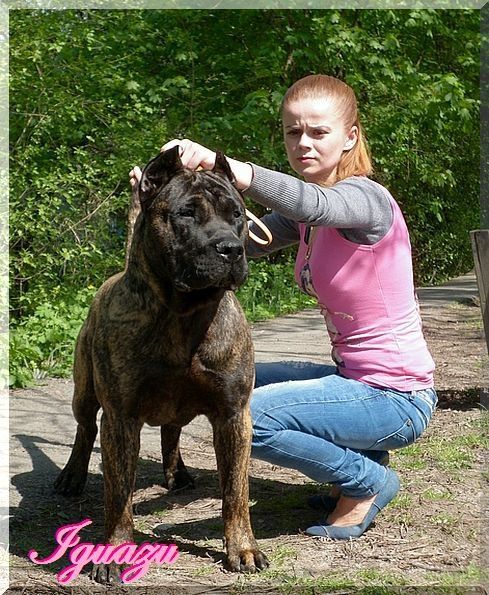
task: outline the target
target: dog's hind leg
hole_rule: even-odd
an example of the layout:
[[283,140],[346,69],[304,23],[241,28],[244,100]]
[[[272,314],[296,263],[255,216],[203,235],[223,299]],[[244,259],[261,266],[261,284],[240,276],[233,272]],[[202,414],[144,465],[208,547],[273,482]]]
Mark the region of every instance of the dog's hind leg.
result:
[[54,486],[55,490],[62,495],[69,496],[79,495],[85,486],[90,458],[97,432],[96,416],[100,406],[96,397],[93,383],[91,359],[85,356],[84,338],[82,334],[76,348],[74,372],[74,379],[75,387],[72,407],[75,418],[78,424],[75,439],[70,458],[56,480]]
[[179,447],[179,442],[181,431],[181,427],[170,425],[163,425],[161,428],[161,446],[163,469],[168,490],[172,490],[195,487],[194,480],[188,472],[182,459]]

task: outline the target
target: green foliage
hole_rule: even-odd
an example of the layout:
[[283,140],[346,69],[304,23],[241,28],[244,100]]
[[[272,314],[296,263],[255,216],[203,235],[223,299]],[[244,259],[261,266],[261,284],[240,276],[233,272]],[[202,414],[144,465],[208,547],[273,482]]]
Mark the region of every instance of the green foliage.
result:
[[316,304],[315,300],[299,291],[294,281],[294,268],[292,260],[275,263],[271,266],[268,262],[261,260],[256,260],[249,263],[250,270],[249,279],[240,289],[237,295],[249,321],[263,320],[282,314],[290,313]]
[[13,387],[21,387],[29,385],[35,380],[48,376],[66,376],[70,374],[73,360],[74,347],[79,330],[86,316],[90,302],[95,292],[95,287],[90,287],[66,298],[60,297],[37,307],[31,316],[26,317],[10,331],[10,359],[9,384]]
[[[282,94],[294,80],[312,72],[326,72],[344,79],[356,90],[379,181],[386,184],[400,203],[410,226],[418,283],[434,282],[468,270],[472,265],[468,229],[478,227],[479,145],[478,87],[479,83],[479,10],[440,11],[422,10],[112,10],[10,11],[10,226],[12,355],[13,377],[21,378],[24,369],[42,369],[53,347],[40,346],[37,336],[39,321],[67,316],[67,329],[74,329],[80,320],[71,313],[84,287],[97,286],[123,264],[128,196],[127,174],[133,165],[147,162],[165,141],[175,137],[189,137],[233,156],[288,172],[278,114]],[[298,293],[285,286],[292,282],[289,253],[265,263],[253,263],[250,279],[239,295],[253,318],[280,312],[304,305]],[[258,215],[263,211],[258,205],[249,205]],[[58,341],[64,342],[61,322]]]
[[[160,112],[155,118],[149,97],[160,90],[151,84],[137,94],[130,73],[143,67],[144,53],[137,55],[138,19],[134,23],[135,38],[130,37],[121,55],[118,41],[130,15],[115,12],[106,20],[102,11],[87,13],[77,11],[45,12],[15,11],[11,19],[11,117],[10,121],[11,155],[10,235],[11,239],[11,303],[14,317],[29,315],[48,299],[53,288],[70,287],[75,290],[93,282],[97,283],[121,266],[125,231],[128,173],[132,165],[146,160],[155,153],[166,132]],[[151,116],[151,126],[142,124]]]

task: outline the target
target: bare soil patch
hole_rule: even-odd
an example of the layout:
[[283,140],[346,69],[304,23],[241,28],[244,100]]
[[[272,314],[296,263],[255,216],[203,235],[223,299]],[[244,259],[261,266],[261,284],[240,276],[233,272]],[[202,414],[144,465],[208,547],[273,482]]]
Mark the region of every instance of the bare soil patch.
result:
[[[256,537],[272,562],[269,570],[259,575],[238,576],[222,571],[222,529],[218,483],[210,427],[203,423],[199,431],[183,436],[183,457],[196,479],[196,489],[170,494],[161,484],[159,454],[156,450],[140,460],[135,498],[136,541],[159,541],[176,544],[182,554],[175,565],[151,568],[145,578],[130,586],[102,588],[82,574],[71,587],[60,587],[54,574],[68,561],[47,566],[34,566],[25,556],[33,545],[45,556],[53,550],[54,529],[75,519],[91,518],[95,523],[83,532],[84,539],[93,542],[101,541],[103,485],[101,475],[93,470],[82,498],[67,500],[51,494],[47,479],[38,475],[24,478],[24,500],[12,509],[10,593],[192,593],[294,593],[413,592],[483,592],[488,549],[484,539],[488,532],[485,494],[488,489],[487,458],[488,422],[481,412],[481,398],[486,407],[489,399],[489,368],[479,309],[465,302],[423,309],[426,337],[437,364],[437,386],[441,402],[427,433],[413,446],[392,454],[391,463],[401,477],[403,490],[361,539],[347,543],[327,542],[305,536],[302,531],[318,519],[318,513],[307,508],[306,497],[321,488],[298,473],[253,460],[250,472],[251,514]],[[53,389],[58,381],[49,380],[48,390]],[[72,434],[67,430],[66,442]]]

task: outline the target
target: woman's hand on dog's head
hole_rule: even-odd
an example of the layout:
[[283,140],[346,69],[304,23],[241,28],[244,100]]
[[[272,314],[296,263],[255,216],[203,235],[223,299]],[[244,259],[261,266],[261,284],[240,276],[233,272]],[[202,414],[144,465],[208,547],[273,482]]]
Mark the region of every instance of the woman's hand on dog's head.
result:
[[183,167],[193,170],[200,168],[207,170],[211,170],[214,168],[216,157],[216,153],[201,145],[188,139],[173,139],[161,147],[161,151],[166,151],[178,145],[180,148],[179,156]]
[[[178,145],[180,146],[180,159],[184,167],[194,170],[201,168],[207,170],[213,170],[216,160],[216,153],[201,145],[188,139],[174,139],[162,146],[161,151],[166,151]],[[234,175],[236,186],[241,191],[245,190],[250,186],[253,176],[253,172],[251,164],[232,159],[226,155],[226,158]]]

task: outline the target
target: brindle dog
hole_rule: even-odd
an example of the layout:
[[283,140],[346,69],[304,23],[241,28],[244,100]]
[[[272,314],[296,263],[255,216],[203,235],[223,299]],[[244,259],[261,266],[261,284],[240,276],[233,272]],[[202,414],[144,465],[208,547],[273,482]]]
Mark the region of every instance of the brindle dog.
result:
[[[259,550],[251,529],[248,504],[248,473],[251,437],[249,401],[254,381],[253,349],[248,324],[233,292],[247,277],[245,250],[247,228],[242,197],[233,185],[232,173],[223,155],[218,153],[214,170],[194,172],[183,168],[176,147],[159,155],[144,168],[139,186],[141,210],[135,225],[126,270],[108,279],[98,291],[77,341],[75,358],[73,411],[78,424],[75,441],[69,461],[57,479],[55,486],[58,492],[67,495],[80,494],[86,481],[89,459],[97,432],[96,415],[102,407],[101,432],[105,509],[105,543],[118,544],[133,540],[132,498],[143,423],[160,427],[164,475],[169,489],[184,487],[192,483],[179,451],[180,429],[201,413],[206,415],[212,424],[221,491],[227,569],[234,571],[257,571],[269,565],[265,555]],[[118,581],[120,568],[112,563],[94,566],[91,576],[101,583]]]

